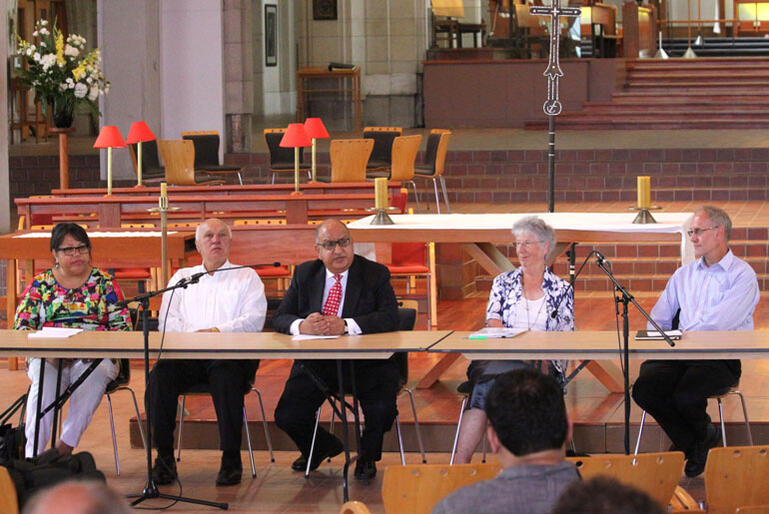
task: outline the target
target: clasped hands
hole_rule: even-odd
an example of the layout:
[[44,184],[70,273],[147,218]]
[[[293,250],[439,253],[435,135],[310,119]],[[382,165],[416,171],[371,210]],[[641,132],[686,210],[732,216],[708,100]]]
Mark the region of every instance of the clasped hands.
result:
[[301,334],[320,335],[341,335],[345,333],[345,320],[336,316],[324,315],[317,312],[313,312],[299,324],[299,330]]

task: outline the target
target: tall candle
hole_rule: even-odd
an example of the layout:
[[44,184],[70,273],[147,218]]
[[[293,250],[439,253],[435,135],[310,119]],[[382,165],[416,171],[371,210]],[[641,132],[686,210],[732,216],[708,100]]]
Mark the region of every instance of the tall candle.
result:
[[375,209],[387,209],[388,203],[387,178],[375,178]]
[[637,176],[637,207],[640,209],[648,209],[651,205],[650,176]]
[[161,197],[166,197],[167,195],[167,183],[165,182],[161,182],[160,187],[160,193]]

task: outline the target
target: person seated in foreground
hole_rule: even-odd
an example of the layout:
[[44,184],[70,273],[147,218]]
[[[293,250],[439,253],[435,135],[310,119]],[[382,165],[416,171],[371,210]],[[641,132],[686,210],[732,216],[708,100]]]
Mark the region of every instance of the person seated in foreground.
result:
[[[678,312],[680,331],[717,331],[754,330],[753,314],[760,297],[756,274],[751,265],[734,255],[728,245],[732,224],[728,214],[720,208],[705,205],[695,212],[688,233],[697,259],[676,270],[650,314],[663,330],[670,330]],[[673,443],[670,451],[683,451],[686,457],[685,474],[689,477],[696,477],[704,471],[708,453],[720,440],[720,434],[707,413],[707,399],[737,384],[741,375],[741,362],[735,360],[648,360],[643,363],[632,391],[633,398],[639,406],[653,416]]]
[[42,490],[33,496],[24,507],[23,514],[49,514],[54,512],[58,514],[129,514],[134,512],[123,498],[104,483],[96,480],[68,480]]
[[[150,375],[145,401],[151,415],[154,442],[158,452],[152,474],[156,483],[162,485],[171,483],[177,476],[173,452],[178,397],[199,384],[208,384],[216,412],[222,453],[220,470],[215,483],[222,486],[239,484],[242,474],[241,450],[242,437],[244,394],[249,391],[259,364],[258,360],[211,359],[170,359],[157,362]],[[231,228],[221,220],[213,218],[200,223],[196,231],[196,247],[202,258],[202,265],[179,269],[169,281],[169,287],[196,273],[206,272],[196,284],[164,293],[159,316],[160,329],[169,332],[260,332],[265,322],[267,303],[263,284],[255,271],[249,268],[226,270],[234,266],[229,260],[232,237]]]
[[[91,242],[85,230],[75,223],[59,223],[52,230],[50,244],[54,267],[33,277],[23,294],[17,309],[13,327],[17,330],[39,330],[45,327],[58,327],[118,331],[131,329],[129,311],[126,307],[118,308],[113,306],[124,299],[121,289],[109,274],[91,266]],[[117,363],[105,358],[71,395],[67,416],[63,423],[60,437],[54,449],[47,451],[44,459],[71,454],[89,424],[93,414],[99,405],[109,382],[117,377],[119,369]],[[49,411],[40,421],[37,452],[34,447],[36,408],[39,391],[39,374],[43,359],[34,358],[28,360],[27,373],[32,382],[27,399],[25,432],[26,442],[25,454],[28,459],[43,451],[51,436],[53,411]],[[58,363],[62,368],[60,391],[64,391],[70,384],[76,381],[91,364],[92,359],[45,359],[45,375],[42,400],[43,409],[55,399]]]
[[496,453],[503,469],[496,478],[466,486],[447,496],[434,507],[433,514],[468,513],[494,513],[543,514],[549,512],[562,492],[580,477],[576,467],[565,459],[565,443],[570,436],[571,428],[567,415],[561,386],[556,379],[531,368],[523,368],[499,374],[486,397],[486,412],[490,425],[486,431],[492,453]]
[[598,476],[586,481],[579,481],[574,483],[566,489],[558,500],[551,514],[663,514],[666,510],[646,493],[610,477]]
[[[354,254],[352,239],[346,225],[332,218],[323,222],[316,231],[317,260],[306,262],[296,267],[291,283],[273,319],[276,331],[290,334],[339,335],[348,334],[352,335],[394,331],[398,330],[398,308],[388,269],[384,266]],[[361,442],[361,451],[356,464],[354,477],[361,480],[369,480],[376,475],[375,462],[381,459],[382,441],[385,432],[390,429],[397,413],[396,398],[399,387],[399,370],[393,359],[346,361],[344,367],[345,391],[352,391],[347,379],[353,366],[356,390],[365,418],[365,426]],[[275,423],[293,439],[301,453],[291,466],[296,471],[305,471],[311,446],[316,411],[326,398],[316,382],[317,378],[332,391],[339,391],[336,360],[296,360],[275,411]],[[343,443],[319,425],[310,469],[315,470],[324,459],[343,452]]]
[[[546,267],[555,249],[556,239],[554,229],[533,215],[517,221],[512,228],[520,267],[513,271],[500,274],[493,281],[486,313],[486,326],[491,327],[505,327],[536,331],[574,331],[573,292],[566,281],[560,279]],[[500,372],[539,364],[517,360],[479,360],[471,362],[466,373],[473,387],[467,410],[464,414],[457,446],[456,463],[469,463],[486,427],[486,415],[484,411],[484,399]],[[562,382],[567,361],[545,361],[540,365],[544,371],[557,376]],[[509,343],[515,345],[515,339],[511,339]]]

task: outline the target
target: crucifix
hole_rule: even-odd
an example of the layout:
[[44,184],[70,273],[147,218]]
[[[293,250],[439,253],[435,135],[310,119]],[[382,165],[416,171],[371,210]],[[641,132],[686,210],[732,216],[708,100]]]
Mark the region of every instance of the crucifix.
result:
[[559,80],[564,74],[560,67],[559,57],[560,37],[560,16],[579,16],[581,12],[580,7],[561,7],[558,0],[551,0],[551,7],[543,6],[530,6],[530,13],[534,15],[550,15],[550,30],[549,59],[547,68],[544,73],[547,78],[547,98],[543,105],[543,111],[549,118],[548,129],[549,133],[548,154],[548,212],[554,212],[555,144],[555,117],[561,113],[562,106],[559,100]]

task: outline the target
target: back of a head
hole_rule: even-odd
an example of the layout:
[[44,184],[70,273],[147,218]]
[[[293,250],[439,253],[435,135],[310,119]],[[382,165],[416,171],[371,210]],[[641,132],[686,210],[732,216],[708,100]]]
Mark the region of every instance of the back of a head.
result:
[[645,493],[631,486],[622,483],[612,478],[603,476],[598,476],[584,482],[580,481],[574,483],[562,493],[551,514],[571,514],[575,513],[596,514],[661,514],[665,512],[661,505]]
[[47,514],[53,512],[60,514],[130,514],[132,510],[124,499],[102,482],[93,480],[80,481],[70,480],[39,491],[24,507],[23,514]]
[[488,418],[502,445],[518,457],[541,451],[561,448],[567,438],[568,424],[562,389],[555,379],[531,368],[510,371],[498,376],[488,395],[485,408]]

